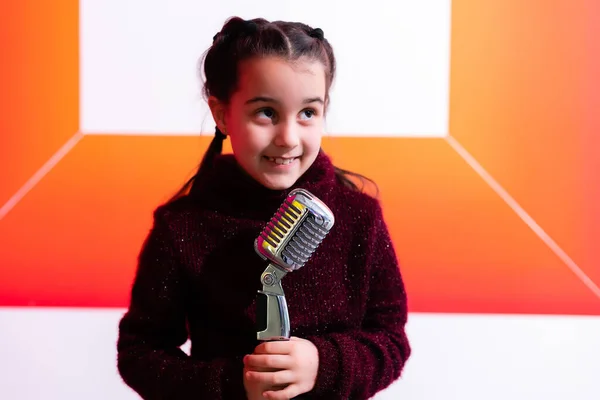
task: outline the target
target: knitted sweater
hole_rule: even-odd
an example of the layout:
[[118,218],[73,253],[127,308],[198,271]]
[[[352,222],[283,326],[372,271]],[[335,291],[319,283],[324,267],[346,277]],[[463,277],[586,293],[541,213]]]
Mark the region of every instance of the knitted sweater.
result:
[[[252,353],[256,345],[256,292],[262,288],[260,277],[267,264],[253,250],[254,241],[291,189],[298,187],[306,188],[329,206],[335,217],[334,227],[303,268],[288,274],[281,280],[288,305],[292,335],[310,340],[318,348],[319,364],[315,387],[301,398],[322,399],[368,399],[398,378],[411,351],[405,332],[407,313],[406,295],[397,260],[378,202],[374,198],[343,186],[337,179],[330,160],[322,151],[314,163],[292,188],[282,191],[268,190],[244,173],[231,155],[218,155],[211,169],[197,178],[188,195],[156,209],[153,226],[140,252],[129,308],[119,324],[118,353],[118,370],[125,383],[145,399],[244,399],[242,356]],[[190,338],[192,355],[185,354],[179,347]]]

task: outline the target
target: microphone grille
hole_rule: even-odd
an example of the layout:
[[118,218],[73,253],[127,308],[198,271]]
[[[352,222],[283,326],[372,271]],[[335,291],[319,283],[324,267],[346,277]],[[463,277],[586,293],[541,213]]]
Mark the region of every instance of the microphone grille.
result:
[[276,212],[268,223],[264,230],[260,233],[264,241],[274,248],[276,248],[281,245],[286,238],[298,224],[305,211],[305,207],[297,201],[294,201],[288,197]]
[[305,264],[316,249],[327,235],[328,231],[318,226],[315,215],[309,214],[303,221],[295,232],[282,251],[282,259],[288,264],[297,265],[301,267]]
[[296,189],[291,192],[263,230],[255,242],[255,249],[262,258],[270,260],[276,265],[289,271],[301,268],[308,260],[329,232],[334,223],[334,218],[332,212],[324,203],[309,192],[303,189]]

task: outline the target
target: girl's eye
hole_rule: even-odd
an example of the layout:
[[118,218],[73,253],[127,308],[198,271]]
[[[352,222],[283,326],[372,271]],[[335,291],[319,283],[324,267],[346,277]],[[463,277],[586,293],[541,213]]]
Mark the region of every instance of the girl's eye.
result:
[[266,109],[262,109],[257,112],[256,115],[260,117],[263,115],[267,118],[271,119],[272,118],[275,116],[274,110],[273,110],[269,108],[264,108]]
[[315,110],[311,109],[306,109],[301,112],[301,117],[305,118],[306,119],[311,119],[316,114]]

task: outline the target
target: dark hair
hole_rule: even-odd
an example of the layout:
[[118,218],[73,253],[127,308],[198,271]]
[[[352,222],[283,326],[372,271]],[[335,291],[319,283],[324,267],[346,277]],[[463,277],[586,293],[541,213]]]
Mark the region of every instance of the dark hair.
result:
[[[334,79],[336,68],[336,62],[332,47],[325,37],[321,28],[314,28],[299,22],[276,21],[270,22],[261,18],[247,20],[237,17],[231,17],[213,38],[213,44],[202,57],[199,70],[205,76],[203,94],[206,99],[213,96],[227,105],[233,93],[237,90],[239,65],[242,61],[257,57],[275,56],[292,61],[305,58],[322,62],[326,72],[326,91],[325,104],[329,104],[329,90]],[[209,168],[215,156],[221,153],[223,142],[226,137],[217,127],[215,136],[209,146],[195,175],[187,181],[171,199],[172,201],[187,193],[197,175]],[[373,181],[357,173],[351,172],[334,166],[338,181],[350,188],[361,191],[365,188],[365,179],[377,187]]]

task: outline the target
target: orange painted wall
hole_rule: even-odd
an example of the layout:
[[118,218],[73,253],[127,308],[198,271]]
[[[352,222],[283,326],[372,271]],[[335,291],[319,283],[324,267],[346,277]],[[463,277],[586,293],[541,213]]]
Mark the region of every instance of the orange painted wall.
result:
[[[450,119],[449,132],[516,200],[595,283],[600,283],[600,205],[600,118],[596,110],[600,109],[600,4],[591,1],[551,2],[477,2],[453,1],[452,18]],[[582,282],[459,155],[444,139],[382,138],[326,138],[324,146],[338,165],[370,175],[379,184],[384,210],[400,259],[412,311],[444,312],[600,314],[600,299]],[[149,227],[152,210],[181,184],[194,168],[209,140],[203,137],[85,136],[0,222],[0,305],[74,306],[109,307],[126,305],[138,250]],[[0,121],[0,208],[78,129],[78,2],[61,1],[49,6],[16,3],[0,14],[0,38],[7,60],[0,65],[0,104],[4,113]]]

